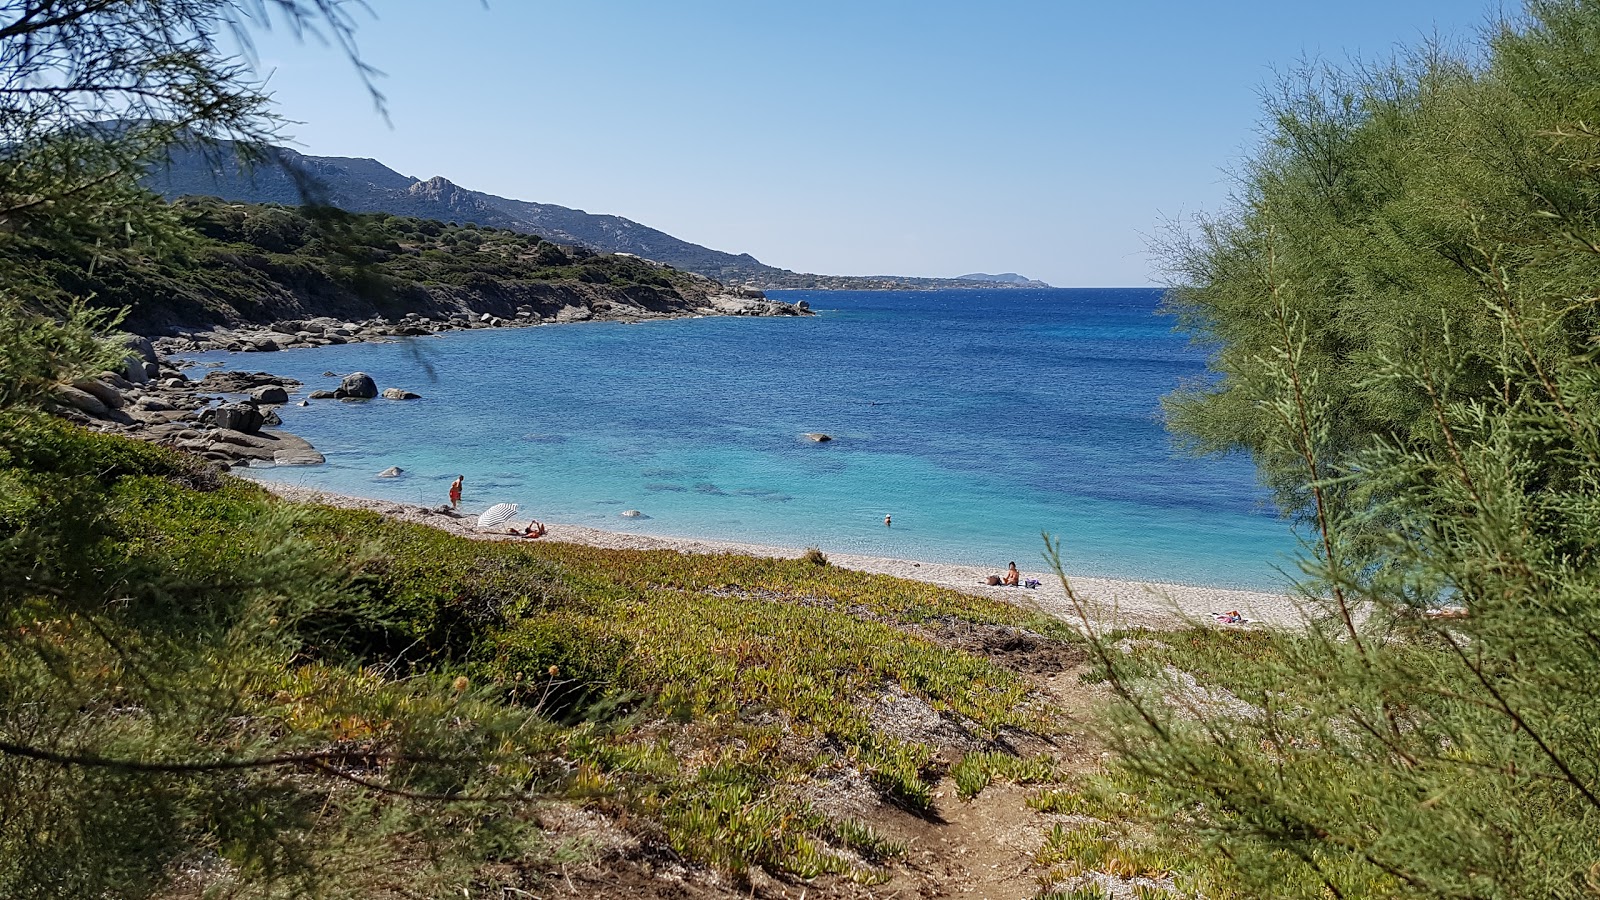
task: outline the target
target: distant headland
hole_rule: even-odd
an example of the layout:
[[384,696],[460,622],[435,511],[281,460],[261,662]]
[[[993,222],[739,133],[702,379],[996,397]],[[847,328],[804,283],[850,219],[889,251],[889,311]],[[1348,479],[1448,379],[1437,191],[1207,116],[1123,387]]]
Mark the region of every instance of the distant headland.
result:
[[957,276],[957,280],[968,282],[980,282],[995,286],[1006,286],[1036,288],[1051,288],[1049,284],[1045,282],[1028,278],[1015,272],[997,274],[975,273]]

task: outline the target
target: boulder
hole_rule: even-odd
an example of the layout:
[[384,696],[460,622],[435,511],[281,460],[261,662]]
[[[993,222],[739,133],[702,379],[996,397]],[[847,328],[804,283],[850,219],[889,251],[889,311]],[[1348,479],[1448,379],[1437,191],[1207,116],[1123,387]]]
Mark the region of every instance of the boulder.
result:
[[300,382],[265,372],[252,373],[231,371],[214,371],[206,374],[199,384],[200,388],[207,391],[241,393],[268,386],[283,387],[291,384],[298,387]]
[[159,358],[153,344],[149,339],[142,336],[131,334],[124,334],[119,339],[120,345],[128,349],[131,355],[150,363],[159,363]]
[[241,402],[222,404],[214,409],[212,420],[219,428],[245,433],[258,432],[264,423],[264,416],[253,403]]
[[256,403],[273,404],[282,404],[288,402],[288,394],[284,387],[277,385],[267,385],[255,389],[251,393],[251,397]]
[[131,356],[125,360],[124,368],[121,374],[126,380],[136,384],[146,384],[152,377],[150,369],[155,368],[158,373],[159,369],[139,358]]
[[83,379],[75,382],[72,386],[93,396],[110,409],[119,409],[126,404],[126,398],[113,386],[97,379]]
[[283,424],[281,419],[275,409],[270,409],[264,413],[262,425],[267,426],[279,426]]
[[311,392],[307,395],[311,399],[336,399],[336,393],[333,391],[319,389]]
[[378,473],[377,477],[384,478],[393,478],[398,477],[404,473],[403,469],[397,466],[392,466],[382,472]]
[[262,338],[256,339],[244,344],[241,349],[246,352],[275,352],[281,349],[280,344],[272,339]]
[[814,442],[821,443],[828,442],[833,440],[832,436],[824,433],[804,433],[804,437]]
[[88,415],[101,418],[108,416],[112,410],[95,395],[70,385],[58,385],[55,391],[56,398],[61,402]]
[[344,377],[339,387],[335,392],[335,396],[340,399],[371,399],[378,396],[378,390],[372,378],[363,372],[355,372]]
[[382,391],[382,397],[391,400],[410,400],[421,399],[420,395],[406,390],[391,387]]

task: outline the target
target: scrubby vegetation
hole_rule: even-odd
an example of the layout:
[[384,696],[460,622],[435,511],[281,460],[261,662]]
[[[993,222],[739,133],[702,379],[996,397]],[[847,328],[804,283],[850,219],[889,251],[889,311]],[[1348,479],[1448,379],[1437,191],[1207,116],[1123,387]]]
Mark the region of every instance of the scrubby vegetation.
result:
[[1087,811],[1123,846],[1154,853],[1176,872],[1179,892],[1206,897],[1594,897],[1600,854],[1600,711],[1589,694],[1600,673],[1600,536],[1594,514],[1600,493],[1600,382],[1595,381],[1597,153],[1595,75],[1600,72],[1600,5],[1584,0],[1534,1],[1523,18],[1493,32],[1478,55],[1460,58],[1432,46],[1390,65],[1346,73],[1317,69],[1271,104],[1269,140],[1243,170],[1238,203],[1172,250],[1180,284],[1171,301],[1182,325],[1212,346],[1215,380],[1173,399],[1172,423],[1204,448],[1249,450],[1288,511],[1302,515],[1313,538],[1304,566],[1305,597],[1326,613],[1302,631],[1235,636],[1206,632],[1097,638],[1098,677],[1119,696],[1106,733],[1117,759],[1098,787],[1101,800],[1045,795],[1043,808]]
[[26,271],[42,292],[92,299],[99,308],[126,310],[131,326],[148,328],[167,323],[196,325],[326,314],[356,317],[447,310],[452,302],[508,308],[520,303],[545,304],[551,299],[540,292],[557,283],[633,291],[664,305],[704,296],[711,284],[703,279],[635,258],[561,246],[516,232],[377,214],[348,214],[332,208],[300,208],[226,203],[208,197],[178,200],[171,212],[184,232],[163,244],[65,245],[19,237],[5,243],[6,267]]

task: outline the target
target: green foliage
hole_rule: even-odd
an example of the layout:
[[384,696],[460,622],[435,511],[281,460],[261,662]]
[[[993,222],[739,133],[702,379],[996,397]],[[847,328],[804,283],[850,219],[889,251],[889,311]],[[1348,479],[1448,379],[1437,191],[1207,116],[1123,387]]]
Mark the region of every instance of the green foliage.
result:
[[101,311],[90,311],[80,304],[70,304],[53,317],[28,308],[18,296],[0,291],[0,411],[27,406],[36,406],[48,400],[57,383],[95,374],[104,369],[120,367],[122,354],[102,342],[100,335],[115,325],[120,316]]
[[[385,842],[427,841],[433,860],[416,868],[419,884],[475,863],[486,831],[518,844],[530,841],[531,820],[520,810],[527,786],[538,783],[543,723],[464,690],[438,669],[409,680],[383,680],[313,649],[334,641],[324,621],[362,605],[342,566],[300,535],[299,515],[239,483],[222,484],[192,460],[146,445],[85,434],[60,424],[12,412],[0,430],[0,483],[8,487],[0,518],[0,892],[12,897],[147,895],[168,882],[174,867],[211,847],[239,878],[256,885],[286,884],[340,896],[346,865],[387,852]],[[438,830],[428,796],[460,796],[456,816],[479,816],[492,795],[496,817],[467,836]],[[468,731],[447,724],[463,717],[475,725]],[[519,752],[505,755],[514,733]]]
[[952,769],[950,774],[962,799],[972,799],[997,778],[1017,784],[1035,784],[1056,780],[1057,774],[1054,760],[1044,755],[1029,759],[1002,752],[973,752],[965,755]]
[[[1104,678],[1118,696],[1108,738],[1118,756],[1112,782],[1142,796],[1150,847],[1207,847],[1184,877],[1205,896],[1592,897],[1600,815],[1600,713],[1589,694],[1600,673],[1600,380],[1595,379],[1596,185],[1600,147],[1589,133],[1598,95],[1577,86],[1600,72],[1600,4],[1536,1],[1523,22],[1496,32],[1481,63],[1472,66],[1431,50],[1392,68],[1326,78],[1272,106],[1272,137],[1246,170],[1240,209],[1206,226],[1176,260],[1186,283],[1173,298],[1182,322],[1218,343],[1213,363],[1222,380],[1173,401],[1172,420],[1204,446],[1249,448],[1288,507],[1304,512],[1313,536],[1303,591],[1325,612],[1300,632],[1240,636],[1188,633],[1138,643],[1127,659],[1104,638],[1094,641]],[[1422,612],[1443,603],[1460,614],[1438,619]]]

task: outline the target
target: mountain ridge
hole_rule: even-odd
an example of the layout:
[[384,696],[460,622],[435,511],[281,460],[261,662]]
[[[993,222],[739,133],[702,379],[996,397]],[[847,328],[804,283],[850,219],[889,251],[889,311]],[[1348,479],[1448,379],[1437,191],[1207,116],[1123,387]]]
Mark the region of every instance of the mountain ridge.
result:
[[151,167],[144,180],[146,186],[170,201],[186,196],[215,196],[228,201],[296,206],[309,201],[359,213],[381,213],[500,228],[539,236],[556,243],[582,246],[605,252],[632,254],[737,286],[764,289],[945,289],[1047,286],[1040,282],[1024,283],[902,276],[835,276],[800,273],[765,264],[749,253],[732,253],[704,247],[624,217],[495,195],[466,188],[439,174],[426,179],[405,175],[370,157],[318,157],[284,147],[268,147],[265,162],[248,168],[231,142],[222,141],[209,150],[175,145],[164,162]]

